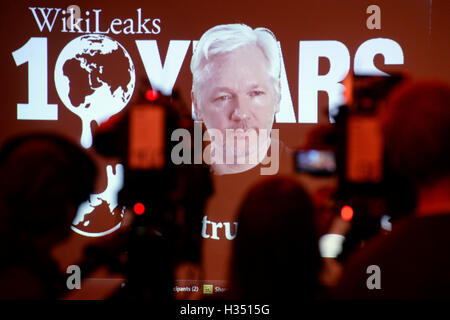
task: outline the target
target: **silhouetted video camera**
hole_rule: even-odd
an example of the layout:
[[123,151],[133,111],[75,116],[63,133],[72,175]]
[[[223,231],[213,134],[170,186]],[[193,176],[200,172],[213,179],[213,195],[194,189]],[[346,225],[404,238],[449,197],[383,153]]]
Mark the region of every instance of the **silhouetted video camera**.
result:
[[177,93],[171,96],[166,96],[154,90],[143,90],[138,100],[121,113],[111,118],[100,126],[94,135],[94,147],[101,155],[119,158],[124,167],[124,183],[118,198],[119,205],[132,209],[133,215],[125,243],[120,244],[127,256],[127,262],[121,271],[126,274],[128,282],[128,291],[125,297],[147,298],[170,297],[172,293],[174,268],[180,261],[199,262],[201,251],[201,221],[207,197],[213,192],[209,168],[203,164],[175,164],[171,157],[173,148],[180,143],[186,143],[191,156],[195,157],[193,141],[172,141],[172,133],[177,130],[193,133],[194,124],[190,112],[180,100]]
[[341,214],[341,208],[351,207],[352,215],[343,218],[351,222],[351,229],[347,235],[341,258],[345,257],[351,250],[380,231],[381,223],[380,221],[405,215],[413,210],[415,203],[413,186],[408,180],[392,170],[386,160],[387,158],[381,124],[380,113],[381,108],[389,94],[395,86],[405,80],[403,74],[395,74],[389,77],[383,76],[355,76],[346,89],[350,94],[347,99],[347,104],[340,107],[335,119],[335,124],[324,128],[320,128],[314,133],[314,137],[308,147],[296,152],[296,161],[297,171],[317,175],[337,176],[338,186],[334,197],[336,205],[336,212]]

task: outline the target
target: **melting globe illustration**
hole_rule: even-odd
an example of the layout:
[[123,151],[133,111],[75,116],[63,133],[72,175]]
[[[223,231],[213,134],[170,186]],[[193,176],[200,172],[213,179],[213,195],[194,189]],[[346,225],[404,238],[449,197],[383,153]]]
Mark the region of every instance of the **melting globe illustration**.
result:
[[79,207],[75,218],[72,224],[72,230],[83,236],[90,237],[100,237],[111,233],[120,228],[123,217],[123,209],[118,204],[118,193],[123,185],[123,166],[117,163],[114,167],[111,165],[106,166],[107,178],[107,186],[105,190],[98,194],[91,194],[89,200],[82,203]]
[[70,41],[62,50],[55,65],[55,86],[62,101],[67,108],[81,119],[82,123],[81,145],[88,149],[92,144],[91,122],[95,121],[99,124],[120,111],[125,107],[131,98],[135,87],[135,69],[130,56],[120,43],[104,35],[92,34],[81,36]]
[[[135,87],[135,69],[130,56],[120,43],[104,35],[91,34],[81,36],[72,40],[63,48],[56,62],[54,75],[57,92],[65,106],[80,118],[82,123],[82,130],[80,142],[84,148],[90,148],[92,144],[91,122],[95,121],[100,124],[119,112],[127,105],[131,98]],[[84,236],[93,237],[100,237],[115,231],[120,227],[123,216],[123,209],[118,204],[117,195],[123,184],[123,166],[119,164],[106,166],[107,180],[107,187],[103,192],[91,195],[89,200],[80,205],[71,229]]]

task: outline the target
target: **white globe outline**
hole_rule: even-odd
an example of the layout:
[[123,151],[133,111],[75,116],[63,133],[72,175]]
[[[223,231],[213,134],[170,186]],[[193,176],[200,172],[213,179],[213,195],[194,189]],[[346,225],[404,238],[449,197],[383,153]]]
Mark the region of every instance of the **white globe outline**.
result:
[[[82,203],[78,208],[76,216],[72,224],[71,229],[82,236],[91,237],[101,237],[109,234],[120,228],[122,221],[118,223],[113,227],[103,232],[87,232],[80,229],[75,226],[76,225],[84,220],[85,216],[91,213],[95,207],[91,204],[99,204],[106,199],[110,200],[109,207],[111,213],[118,204],[118,192],[123,186],[123,174],[124,169],[122,164],[116,164],[115,171],[117,173],[113,174],[113,169],[111,165],[106,166],[108,184],[106,189],[101,194],[91,194],[88,200]],[[113,178],[117,176],[117,180]]]
[[[90,125],[93,120],[100,124],[107,120],[113,115],[124,109],[129,102],[134,92],[136,80],[135,67],[130,55],[124,47],[117,41],[105,35],[95,34],[87,34],[78,37],[70,41],[61,51],[57,59],[54,70],[54,77],[56,90],[61,100],[67,109],[78,116],[82,122],[82,135],[80,141],[81,145],[85,148],[91,147],[92,143],[92,135],[90,131]],[[129,62],[129,68],[130,80],[127,85],[127,90],[125,93],[120,85],[112,94],[109,85],[98,79],[102,85],[96,89],[92,94],[86,96],[84,101],[77,107],[73,106],[69,98],[70,86],[69,78],[63,74],[63,65],[67,60],[75,58],[77,54],[86,54],[94,55],[99,51],[105,55],[120,48]],[[80,61],[80,66],[84,69],[88,71],[89,67],[85,63]]]
[[[93,34],[86,34],[78,37],[70,41],[61,51],[57,59],[54,70],[54,75],[55,87],[59,96],[65,107],[78,116],[82,122],[83,130],[80,142],[84,148],[89,148],[92,143],[92,136],[90,130],[90,122],[95,121],[99,124],[109,119],[109,117],[119,112],[127,106],[134,92],[136,80],[135,69],[134,64],[127,50],[117,41],[105,35]],[[93,55],[92,50],[100,50],[101,53],[107,53],[117,49],[121,48],[129,63],[129,68],[130,80],[127,85],[127,95],[125,95],[125,101],[122,97],[122,103],[109,110],[98,110],[96,106],[91,103],[97,100],[93,96],[100,91],[109,90],[109,96],[116,97],[124,96],[123,88],[119,86],[111,95],[108,85],[98,79],[103,85],[96,89],[93,94],[86,96],[84,102],[77,107],[73,106],[68,96],[70,88],[70,81],[63,73],[62,68],[65,62],[69,59],[75,58],[76,54],[87,53]],[[103,232],[86,232],[72,225],[70,229],[81,235],[88,237],[101,237],[111,233],[120,228],[122,222],[120,222],[113,227]],[[109,48],[91,48],[91,52],[80,44],[86,41],[88,45],[93,43],[89,40],[101,40],[100,46],[104,45],[106,41],[113,45]],[[117,195],[112,199],[102,199],[106,201],[109,200],[110,206],[117,202]],[[91,141],[86,141],[85,132],[88,128]],[[107,101],[104,105],[110,106],[115,104]],[[91,104],[89,108],[84,108],[88,103]],[[84,68],[88,67],[84,62]],[[89,211],[84,214],[89,214]]]

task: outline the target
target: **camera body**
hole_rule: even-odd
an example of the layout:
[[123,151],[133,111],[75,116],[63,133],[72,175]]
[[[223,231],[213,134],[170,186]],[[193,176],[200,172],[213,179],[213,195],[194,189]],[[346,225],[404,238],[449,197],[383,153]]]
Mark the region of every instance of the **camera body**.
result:
[[[387,161],[387,157],[382,129],[382,119],[383,105],[390,92],[406,78],[401,74],[395,74],[388,77],[384,76],[355,76],[347,89],[350,93],[347,104],[340,107],[335,117],[335,124],[320,128],[315,140],[306,147],[296,151],[296,170],[318,176],[333,176],[337,178],[337,188],[334,195],[335,211],[338,215],[345,206],[351,206],[353,215],[348,220],[351,225],[350,230],[346,235],[340,259],[344,259],[352,250],[361,246],[366,240],[379,233],[383,222],[390,218],[395,219],[408,214],[415,208],[415,197],[413,184],[393,170]],[[309,164],[303,158],[310,160]]]
[[[121,113],[111,118],[99,127],[94,136],[94,147],[101,155],[118,158],[124,166],[124,183],[118,197],[119,205],[129,208],[128,212],[131,216],[129,225],[120,243],[116,244],[117,257],[126,254],[126,263],[122,265],[122,271],[126,274],[128,282],[124,296],[130,298],[170,298],[172,294],[174,270],[177,264],[183,261],[199,264],[201,253],[201,221],[206,200],[212,192],[212,185],[209,168],[204,164],[175,164],[171,159],[171,152],[177,142],[171,141],[172,133],[177,129],[193,131],[194,123],[189,112],[177,95],[167,96],[152,90],[142,91],[138,100]],[[194,152],[190,154],[195,157]]]

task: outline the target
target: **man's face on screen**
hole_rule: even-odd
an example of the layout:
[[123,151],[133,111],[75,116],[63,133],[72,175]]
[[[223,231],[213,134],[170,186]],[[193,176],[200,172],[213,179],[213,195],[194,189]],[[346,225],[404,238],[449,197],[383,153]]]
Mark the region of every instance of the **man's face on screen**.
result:
[[[269,63],[261,50],[255,46],[243,46],[231,52],[213,57],[204,68],[205,74],[197,89],[197,95],[194,100],[196,105],[196,112],[199,120],[203,120],[207,128],[220,130],[225,138],[227,129],[243,129],[235,131],[238,139],[244,139],[247,132],[254,130],[257,134],[264,128],[269,134],[274,120],[274,114],[278,111],[279,103],[279,97],[275,89],[276,81],[268,74]],[[238,155],[243,152],[248,154],[248,150],[236,150]]]

